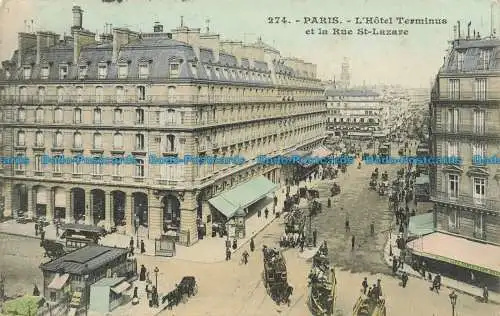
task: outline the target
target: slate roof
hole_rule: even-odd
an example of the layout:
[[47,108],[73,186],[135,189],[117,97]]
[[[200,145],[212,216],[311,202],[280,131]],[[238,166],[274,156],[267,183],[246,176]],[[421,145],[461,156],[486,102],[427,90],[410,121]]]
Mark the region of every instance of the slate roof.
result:
[[[496,39],[479,39],[477,40],[460,40],[456,41],[451,51],[447,56],[446,63],[441,70],[443,72],[470,72],[483,70],[483,62],[481,56],[481,50],[491,50],[491,55],[487,69],[492,71],[500,69],[500,62],[498,61],[500,58],[500,40]],[[463,63],[461,69],[458,69],[458,57],[460,53],[464,54]]]
[[376,92],[370,90],[344,89],[326,89],[325,92],[326,96],[337,96],[358,97],[375,97],[380,96],[380,94]]
[[101,246],[97,245],[91,245],[76,250],[56,259],[39,266],[42,271],[57,272],[63,271],[65,273],[80,275],[84,275],[101,267],[123,255],[127,255],[128,249]]

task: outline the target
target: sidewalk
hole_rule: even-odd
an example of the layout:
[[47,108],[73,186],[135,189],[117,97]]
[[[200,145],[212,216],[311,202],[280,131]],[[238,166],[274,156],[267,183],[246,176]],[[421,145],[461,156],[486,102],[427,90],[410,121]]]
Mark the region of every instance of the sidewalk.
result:
[[[176,245],[176,253],[174,259],[205,263],[212,263],[225,261],[225,246],[226,238],[214,237],[206,237],[206,238],[189,247]],[[260,218],[255,214],[246,219],[246,237],[238,240],[238,247],[235,251],[246,245],[252,237],[258,234],[274,221],[277,218],[270,212],[269,216],[266,220],[263,214]],[[14,219],[0,223],[0,233],[40,239],[40,237],[35,235],[34,223],[22,224],[16,223]],[[129,247],[130,238],[132,237],[137,244],[136,236],[119,233],[114,233],[107,235],[101,239],[100,245],[125,248]],[[45,239],[60,240],[56,236],[56,230],[55,225],[50,225],[45,228]],[[155,241],[144,238],[146,253],[142,255],[154,256]],[[280,210],[285,198],[285,187],[281,187],[276,190],[276,195],[278,199],[277,210]],[[262,213],[266,207],[270,210],[272,210],[273,199],[269,199],[261,203]],[[292,186],[290,194],[294,194],[299,188]],[[143,234],[138,234],[140,239]]]
[[[478,298],[482,298],[482,288],[481,288],[443,276],[441,276],[441,283],[444,287],[455,290],[459,293],[466,294]],[[392,268],[392,257],[389,256],[390,252],[390,245],[392,245],[392,252],[394,256],[399,257],[400,251],[397,247],[396,243],[397,235],[392,234],[391,240],[387,241],[384,251],[384,258],[387,264]],[[409,275],[420,279],[424,279],[419,272],[415,271],[411,266],[405,263],[403,268],[398,269],[398,277],[400,276],[401,272],[405,271]],[[500,294],[489,290],[489,302],[500,303]],[[431,284],[430,280],[428,284]]]

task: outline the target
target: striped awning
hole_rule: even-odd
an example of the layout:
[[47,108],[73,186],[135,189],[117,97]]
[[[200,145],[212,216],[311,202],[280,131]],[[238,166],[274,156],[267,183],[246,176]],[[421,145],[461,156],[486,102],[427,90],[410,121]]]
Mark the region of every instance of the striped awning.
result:
[[117,294],[120,294],[127,290],[127,289],[131,287],[131,284],[125,281],[124,281],[113,287],[111,287],[111,291],[112,291]]
[[68,280],[69,278],[69,274],[62,274],[64,275],[57,274],[48,286],[49,289],[53,289],[58,290],[62,289]]

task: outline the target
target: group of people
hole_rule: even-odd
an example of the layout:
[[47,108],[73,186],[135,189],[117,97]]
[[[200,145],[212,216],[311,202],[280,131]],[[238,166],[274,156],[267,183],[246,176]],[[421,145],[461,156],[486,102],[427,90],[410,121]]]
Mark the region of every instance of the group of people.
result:
[[366,276],[362,282],[362,288],[363,294],[367,295],[368,298],[379,300],[382,296],[382,292],[381,281],[379,278],[376,283],[371,286],[370,287],[367,279]]
[[[134,255],[135,246],[134,239],[132,236],[129,242],[129,255],[132,256]],[[141,240],[140,243],[140,254],[144,254],[146,251],[144,240]]]
[[305,241],[305,238],[303,233],[300,234],[296,232],[294,233],[284,233],[281,238],[280,243],[280,247],[287,248],[291,248],[300,247],[303,249]]

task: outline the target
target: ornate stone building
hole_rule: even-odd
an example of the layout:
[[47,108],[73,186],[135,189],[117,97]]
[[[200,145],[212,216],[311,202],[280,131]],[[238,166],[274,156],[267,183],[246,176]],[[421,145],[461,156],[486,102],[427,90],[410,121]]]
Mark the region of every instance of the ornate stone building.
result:
[[431,181],[433,188],[432,199],[435,203],[436,228],[479,240],[500,243],[500,170],[497,163],[489,163],[483,160],[472,161],[474,157],[499,157],[500,143],[500,84],[498,56],[500,45],[500,39],[482,38],[474,37],[455,39],[436,78],[431,97],[430,114],[430,146],[432,153],[437,156],[460,156],[464,162],[460,165],[440,165],[432,168]]
[[[287,172],[279,165],[258,165],[254,159],[259,155],[285,155],[295,150],[314,149],[324,138],[326,108],[323,89],[316,75],[316,66],[297,59],[281,57],[278,51],[259,40],[252,44],[220,40],[220,36],[182,26],[167,33],[160,24],[155,24],[153,33],[140,33],[120,28],[113,29],[111,34],[103,34],[97,42],[94,35],[82,27],[82,9],[74,6],[71,36],[62,37],[50,32],[20,33],[18,47],[11,60],[3,62],[0,83],[2,156],[27,156],[30,164],[3,164],[0,175],[5,203],[4,216],[14,216],[23,211],[32,211],[37,215],[111,227],[123,226],[130,233],[136,224],[147,228],[147,237],[154,238],[171,226],[180,233],[180,242],[188,245],[198,241],[198,225],[204,224],[209,236],[214,216],[219,216],[218,211],[209,206],[208,200],[234,187],[263,175],[274,183],[285,182]],[[150,155],[181,158],[188,154],[194,156],[218,157],[243,156],[244,164],[180,164],[170,165],[150,163]],[[44,155],[70,158],[76,155],[98,159],[123,158],[123,164],[97,164],[85,163],[45,164]]]

